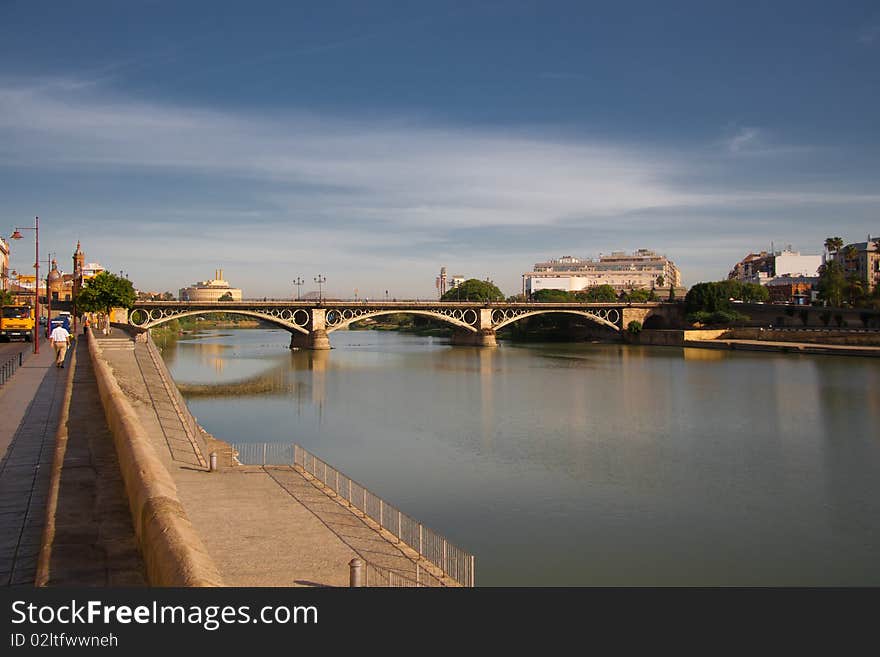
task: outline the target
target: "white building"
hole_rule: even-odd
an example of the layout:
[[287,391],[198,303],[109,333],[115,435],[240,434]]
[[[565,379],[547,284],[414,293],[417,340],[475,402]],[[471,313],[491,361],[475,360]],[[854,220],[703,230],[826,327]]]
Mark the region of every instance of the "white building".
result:
[[222,296],[232,301],[241,301],[242,297],[242,293],[241,289],[231,288],[228,282],[222,278],[222,269],[215,270],[215,278],[210,280],[198,282],[186,288],[179,289],[179,297],[180,301],[189,301],[208,302],[219,301]]
[[535,264],[533,271],[523,274],[523,293],[529,296],[542,289],[564,290],[569,292],[580,291],[593,286],[609,285],[619,292],[637,289],[668,289],[670,285],[679,289],[681,282],[681,275],[674,263],[664,256],[647,249],[640,249],[631,254],[619,251],[600,255],[598,260],[577,258],[568,256]]

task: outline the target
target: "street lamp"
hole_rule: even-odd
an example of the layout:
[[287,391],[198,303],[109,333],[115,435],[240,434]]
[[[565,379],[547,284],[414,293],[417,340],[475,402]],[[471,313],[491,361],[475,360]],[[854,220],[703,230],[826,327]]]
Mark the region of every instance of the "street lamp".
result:
[[389,291],[387,290],[385,290],[385,298],[386,304],[388,301]]
[[319,287],[319,303],[323,302],[322,301],[322,285],[326,282],[327,278],[320,274],[314,278],[315,283],[317,283]]
[[304,280],[300,277],[298,276],[293,282],[293,284],[297,286],[297,301],[301,300],[301,292],[300,294],[301,287],[304,283]]
[[39,323],[40,311],[38,290],[40,278],[39,277],[39,217],[35,217],[35,227],[16,227],[10,238],[17,240],[23,238],[19,230],[35,230],[35,297],[34,349],[34,354],[39,354]]

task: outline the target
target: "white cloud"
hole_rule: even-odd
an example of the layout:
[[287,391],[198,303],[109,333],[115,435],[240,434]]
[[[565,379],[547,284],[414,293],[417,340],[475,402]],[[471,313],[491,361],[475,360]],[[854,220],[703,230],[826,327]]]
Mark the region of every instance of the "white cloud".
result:
[[[371,284],[384,289],[388,276],[402,277],[415,290],[431,284],[433,270],[441,264],[492,276],[483,266],[506,267],[507,287],[518,288],[516,270],[563,251],[593,256],[598,250],[597,233],[613,231],[602,248],[683,248],[699,236],[699,222],[669,234],[665,244],[645,244],[628,218],[661,211],[668,217],[680,209],[719,209],[877,202],[877,195],[851,194],[814,187],[807,193],[795,188],[722,184],[710,189],[686,183],[706,165],[706,154],[580,137],[567,140],[543,136],[536,132],[452,127],[405,119],[370,121],[300,112],[264,114],[254,111],[226,111],[135,101],[114,96],[87,81],[61,80],[24,86],[0,83],[0,165],[10,169],[120,175],[150,173],[200,182],[200,199],[164,197],[164,188],[156,188],[155,200],[133,203],[108,195],[65,211],[70,222],[106,211],[124,219],[105,223],[92,248],[114,252],[121,261],[142,262],[143,272],[149,271],[148,248],[169,263],[156,287],[170,288],[199,277],[168,260],[211,263],[204,277],[221,261],[243,263],[280,262],[270,275],[286,278],[283,267],[291,262],[316,269],[333,263],[339,271],[376,271]],[[558,244],[557,253],[527,253],[524,263],[513,260],[503,243],[449,244],[449,231],[552,230],[576,222],[581,242]],[[188,246],[157,239],[162,230],[139,234],[137,248],[126,254],[121,245],[131,234],[125,222],[181,223],[175,230],[199,237],[200,253],[188,253]],[[728,154],[780,153],[761,146],[764,134],[755,127],[742,127],[724,143]],[[266,284],[264,272],[245,283],[250,290]],[[415,247],[431,252],[431,263],[417,262]],[[686,270],[687,259],[676,258]]]

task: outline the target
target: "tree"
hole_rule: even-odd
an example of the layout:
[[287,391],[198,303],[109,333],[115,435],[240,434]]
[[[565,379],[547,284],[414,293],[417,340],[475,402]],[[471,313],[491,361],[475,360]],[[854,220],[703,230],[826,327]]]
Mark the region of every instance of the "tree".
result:
[[842,266],[838,261],[831,260],[823,264],[819,269],[818,296],[829,305],[836,307],[841,305],[847,285]]
[[634,289],[629,291],[626,295],[626,300],[633,303],[643,303],[651,299],[652,291],[643,289]]
[[174,295],[174,294],[169,291],[165,291],[161,296],[160,300],[167,301],[172,301],[176,299]]
[[75,299],[77,309],[88,312],[105,312],[109,317],[112,307],[119,307],[130,309],[136,300],[136,296],[131,281],[104,271],[87,281]]
[[483,281],[476,279],[469,279],[445,293],[441,298],[442,301],[503,301],[505,298],[503,294],[494,284],[489,281]]
[[0,306],[14,305],[15,300],[15,296],[10,292],[6,290],[0,290]]
[[844,245],[843,239],[838,236],[836,237],[830,237],[825,240],[824,245],[827,253],[830,255],[833,253],[837,253]]
[[663,275],[662,274],[657,277],[656,282],[656,287],[661,288],[665,287],[665,279]]
[[576,299],[588,302],[614,302],[618,300],[617,293],[611,285],[605,284],[606,285],[592,286],[576,293]]
[[227,292],[218,298],[218,301],[233,301],[233,296],[231,292]]
[[533,301],[543,303],[560,303],[573,301],[572,296],[568,291],[552,289],[541,289],[532,294]]

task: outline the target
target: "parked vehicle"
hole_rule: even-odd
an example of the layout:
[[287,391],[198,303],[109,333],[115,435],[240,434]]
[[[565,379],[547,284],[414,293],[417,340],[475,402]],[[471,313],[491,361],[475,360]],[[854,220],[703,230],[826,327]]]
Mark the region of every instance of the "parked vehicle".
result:
[[33,333],[35,322],[34,309],[30,306],[22,304],[3,306],[0,315],[0,336],[3,340],[20,339],[30,342],[33,338]]

